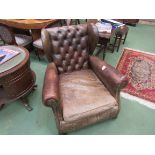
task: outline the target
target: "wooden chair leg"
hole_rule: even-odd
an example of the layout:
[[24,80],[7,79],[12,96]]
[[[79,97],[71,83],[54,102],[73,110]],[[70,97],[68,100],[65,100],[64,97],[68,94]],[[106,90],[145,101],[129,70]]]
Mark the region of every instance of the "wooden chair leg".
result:
[[99,49],[95,55],[96,56],[98,56],[101,51],[102,47],[102,45],[100,45]]
[[116,34],[113,46],[113,48],[112,52],[114,52],[116,45],[118,37]]
[[117,49],[117,53],[119,51],[120,43],[121,45],[122,35],[121,37],[120,35],[118,44]]
[[105,59],[106,53],[107,52],[103,51],[103,61]]
[[77,19],[77,23],[80,24],[80,19]]
[[63,26],[63,19],[59,20],[59,25],[62,26]]
[[0,110],[2,110],[4,108],[5,104],[1,104],[0,106]]
[[37,57],[38,57],[39,61],[41,60],[38,52],[38,49],[35,48],[34,50]]
[[28,100],[25,96],[25,98],[20,98],[21,102],[28,111],[32,111],[34,109],[29,105]]
[[107,48],[107,44],[105,44],[104,47],[104,52],[105,52]]
[[126,38],[128,34],[128,31],[125,35],[123,43],[124,44],[126,40]]
[[105,45],[101,43],[99,47],[99,49],[95,55],[96,56],[98,56],[103,49],[104,52],[105,48]]

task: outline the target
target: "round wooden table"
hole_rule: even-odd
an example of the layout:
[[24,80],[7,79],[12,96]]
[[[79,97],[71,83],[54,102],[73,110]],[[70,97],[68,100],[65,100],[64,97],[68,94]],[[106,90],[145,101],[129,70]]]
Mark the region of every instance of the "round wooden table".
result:
[[31,30],[32,34],[33,41],[38,40],[36,39],[40,38],[41,34],[41,29],[45,27],[50,24],[57,22],[59,22],[59,20],[57,19],[0,19],[0,23],[3,24],[4,24],[10,27],[15,28],[29,30]]
[[1,46],[0,49],[6,49],[16,51],[20,52],[19,53],[19,54],[11,59],[2,64],[0,64],[0,106],[2,109],[3,105],[4,105],[10,102],[14,101],[18,99],[21,99],[22,102],[27,109],[28,110],[32,110],[32,109],[29,105],[26,97],[33,89],[34,91],[35,85],[36,77],[34,72],[31,70],[30,65],[30,61],[29,54],[28,50],[22,47],[16,46]]

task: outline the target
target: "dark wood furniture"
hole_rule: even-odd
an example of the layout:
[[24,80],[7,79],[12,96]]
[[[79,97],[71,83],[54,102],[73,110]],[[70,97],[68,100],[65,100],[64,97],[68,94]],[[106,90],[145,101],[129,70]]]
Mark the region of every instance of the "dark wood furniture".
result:
[[[99,53],[103,50],[103,60],[105,56],[105,51],[109,42],[110,42],[110,39],[112,35],[112,33],[107,33],[99,32],[99,36],[98,45],[99,49],[96,54],[96,56],[100,54]],[[95,24],[99,21],[96,19],[87,19],[87,23],[91,23]]]
[[[124,45],[125,42],[128,34],[129,28],[126,26],[124,26],[120,28],[119,31],[116,32],[114,37],[115,39],[113,46],[114,48],[117,47],[117,53],[119,50],[120,45],[122,40]],[[117,43],[118,41],[118,45]]]
[[136,26],[136,25],[139,21],[139,19],[114,19],[117,21],[121,22],[125,24],[130,24],[128,25]]
[[24,105],[28,110],[32,110],[32,109],[29,105],[26,97],[35,87],[36,86],[35,83],[36,78],[35,77],[35,73],[31,70],[30,65],[29,53],[26,48],[15,46],[1,46],[0,48],[10,49],[13,50],[21,52],[15,57],[0,65],[0,107],[10,102],[14,101],[18,99],[22,99],[21,100]]
[[27,35],[21,34],[15,34],[12,28],[6,25],[2,24],[0,24],[0,37],[4,43],[4,44],[13,45],[17,45],[22,46],[26,48],[30,48],[31,46],[32,41],[32,37]]
[[52,108],[54,112],[58,129],[60,134],[68,133],[69,132],[86,126],[92,124],[105,120],[112,118],[116,118],[118,114],[120,109],[120,105],[119,100],[120,90],[127,85],[127,81],[126,77],[122,75],[113,67],[107,64],[100,59],[94,56],[89,56],[89,54],[92,54],[97,44],[98,40],[98,32],[97,27],[93,24],[84,24],[80,25],[75,25],[52,28],[42,30],[42,38],[44,51],[46,55],[49,62],[45,75],[43,90],[43,103],[47,106]]
[[31,30],[33,41],[39,38],[40,38],[41,34],[41,29],[48,25],[59,21],[58,19],[0,19],[0,23],[7,25],[7,26],[20,29]]
[[[80,24],[80,20],[78,19],[74,19],[74,21],[73,23],[73,19],[62,19],[61,18],[60,23],[51,23],[53,24],[49,23],[51,24],[45,26],[44,28],[48,28],[53,27],[63,26],[63,24],[68,26],[74,24],[75,23],[76,24]],[[33,47],[34,45],[36,52],[35,50],[37,57],[38,55],[39,62],[40,60],[40,58],[39,53],[43,53],[43,47],[41,38],[38,39],[33,42]],[[61,25],[58,25],[59,24]]]
[[[123,44],[124,44],[128,33],[128,27],[125,25],[114,29],[112,29],[111,33],[101,32],[99,32],[99,39],[98,46],[99,44],[99,49],[96,54],[96,56],[100,54],[99,53],[103,52],[103,60],[105,56],[105,52],[108,46],[109,46],[109,48],[113,53],[115,49],[115,47],[117,47],[117,51],[118,51],[120,46],[121,40],[123,40]],[[92,23],[96,24],[97,23],[97,19],[89,19],[88,18],[87,23]],[[113,37],[115,37],[115,39],[114,43],[110,43],[110,42]],[[118,45],[117,43],[118,40]]]

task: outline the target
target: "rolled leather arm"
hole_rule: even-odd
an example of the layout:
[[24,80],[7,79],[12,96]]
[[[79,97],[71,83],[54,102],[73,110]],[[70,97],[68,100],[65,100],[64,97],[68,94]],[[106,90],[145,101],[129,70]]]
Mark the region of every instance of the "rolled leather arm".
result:
[[95,73],[102,82],[107,88],[114,97],[117,98],[117,94],[119,93],[121,89],[125,87],[127,85],[128,81],[126,77],[127,76],[122,75],[120,72],[110,65],[106,63],[102,60],[94,56],[90,56],[89,59],[89,60],[91,67]]
[[49,107],[55,108],[58,104],[59,100],[59,79],[56,67],[54,63],[50,63],[47,67],[45,75],[43,88],[43,92],[42,96],[44,105],[48,106]]

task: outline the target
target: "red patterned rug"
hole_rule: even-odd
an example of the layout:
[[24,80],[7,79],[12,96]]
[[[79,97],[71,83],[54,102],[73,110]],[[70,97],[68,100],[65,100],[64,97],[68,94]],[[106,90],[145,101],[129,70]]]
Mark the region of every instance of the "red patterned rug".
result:
[[123,89],[123,92],[128,93],[134,96],[150,101],[155,105],[155,54],[148,53],[140,51],[135,50],[133,49],[125,48],[117,65],[117,69],[123,74],[127,76],[129,82],[127,87]]

